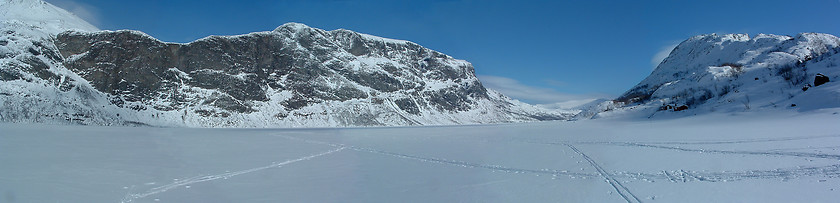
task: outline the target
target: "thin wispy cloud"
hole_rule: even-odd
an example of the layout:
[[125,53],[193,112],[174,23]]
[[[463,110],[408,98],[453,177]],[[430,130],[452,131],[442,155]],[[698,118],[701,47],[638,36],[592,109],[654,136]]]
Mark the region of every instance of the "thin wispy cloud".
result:
[[544,80],[543,80],[546,84],[557,87],[564,87],[568,85],[569,84],[563,81],[556,80],[550,79],[546,79]]
[[572,101],[593,100],[596,98],[603,98],[607,97],[606,95],[592,94],[572,94],[562,93],[550,88],[538,87],[526,85],[521,83],[517,80],[505,77],[485,75],[478,75],[479,78],[485,87],[495,90],[509,97],[525,102],[535,104],[549,104],[564,103]]
[[91,24],[98,27],[100,26],[100,17],[99,10],[95,7],[88,4],[78,2],[71,0],[45,0],[54,5],[64,9],[72,13],[86,21]]
[[651,61],[652,69],[655,69],[664,59],[668,57],[668,56],[675,47],[679,45],[679,42],[673,42],[661,47],[657,53],[652,57]]

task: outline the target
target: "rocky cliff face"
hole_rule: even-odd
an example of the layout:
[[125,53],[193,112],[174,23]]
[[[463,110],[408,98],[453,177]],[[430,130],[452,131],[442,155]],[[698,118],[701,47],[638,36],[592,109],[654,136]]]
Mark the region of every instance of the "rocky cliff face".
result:
[[[71,122],[102,125],[141,124],[168,126],[233,127],[277,127],[372,126],[492,123],[568,119],[569,113],[541,109],[512,100],[494,91],[485,89],[475,75],[471,64],[407,41],[382,38],[345,30],[327,31],[296,23],[285,24],[272,31],[235,36],[213,36],[184,44],[162,42],[139,31],[93,31],[88,28],[59,33],[41,28],[72,27],[77,24],[56,26],[52,24],[71,21],[50,21],[42,26],[30,26],[22,21],[3,21],[22,25],[4,28],[1,44],[4,56],[0,77],[1,120],[9,122]],[[7,1],[7,5],[28,5],[34,1]],[[34,8],[52,8],[49,4],[39,1],[31,5],[49,5]]]
[[152,109],[164,112],[179,111],[215,120],[242,120],[233,115],[262,114],[260,119],[270,119],[281,125],[285,119],[304,123],[330,121],[321,124],[343,126],[481,123],[558,119],[565,119],[569,115],[524,110],[512,101],[483,87],[476,77],[471,64],[407,41],[386,39],[344,30],[326,31],[295,23],[289,23],[270,31],[237,36],[214,36],[185,44],[165,43],[137,31],[67,32],[58,35],[55,42],[67,68],[89,81],[97,90],[111,95],[110,102],[120,107],[142,110]]
[[824,108],[840,107],[840,84],[822,81],[837,81],[840,76],[840,38],[827,34],[803,33],[796,36],[762,35],[751,37],[745,34],[703,35],[693,37],[681,43],[670,54],[649,76],[614,101],[604,103],[579,116],[585,117],[631,110],[644,112],[644,116],[667,115],[677,116],[711,112],[728,112],[751,111],[766,109],[790,109],[803,111]]

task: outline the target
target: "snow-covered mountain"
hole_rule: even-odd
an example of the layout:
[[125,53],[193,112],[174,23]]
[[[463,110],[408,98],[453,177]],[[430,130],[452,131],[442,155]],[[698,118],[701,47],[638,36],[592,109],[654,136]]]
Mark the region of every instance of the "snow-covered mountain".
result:
[[840,107],[840,59],[840,38],[827,34],[803,33],[796,36],[785,36],[761,34],[752,38],[745,34],[711,34],[692,37],[678,45],[662,63],[644,80],[613,101],[603,102],[590,108],[577,116],[585,118],[631,113],[649,117],[658,116],[677,116],[692,115],[709,112],[728,112],[751,111],[771,109],[790,109],[805,111],[823,108]]
[[483,86],[476,77],[471,64],[407,41],[389,39],[343,30],[327,31],[296,23],[288,23],[272,31],[235,36],[212,36],[185,44],[163,42],[139,31],[101,31],[69,13],[40,0],[4,0],[0,6],[4,26],[0,37],[0,120],[7,122],[67,122],[103,125],[137,124],[163,126],[229,127],[297,127],[352,126],[433,125],[513,122],[568,119],[572,113],[539,108],[513,100]]
[[4,27],[10,27],[25,32],[32,30],[37,31],[26,34],[40,35],[45,34],[54,35],[67,30],[98,31],[99,29],[71,13],[67,11],[41,0],[2,0],[0,3],[0,20]]

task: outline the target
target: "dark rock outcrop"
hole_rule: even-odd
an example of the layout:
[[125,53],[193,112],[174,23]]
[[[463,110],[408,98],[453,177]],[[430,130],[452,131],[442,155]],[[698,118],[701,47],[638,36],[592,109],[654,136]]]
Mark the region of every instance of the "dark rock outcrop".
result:
[[[229,111],[244,113],[252,111],[253,101],[268,101],[267,89],[293,91],[292,100],[285,103],[288,109],[298,109],[310,103],[366,98],[378,92],[395,92],[399,90],[421,91],[413,96],[427,97],[430,105],[440,110],[463,111],[470,109],[474,99],[488,99],[485,88],[477,80],[462,87],[454,86],[433,91],[422,91],[426,81],[465,81],[474,78],[474,70],[466,62],[459,66],[451,66],[452,58],[409,42],[394,43],[367,39],[360,34],[344,30],[326,31],[305,27],[299,24],[290,24],[279,28],[274,32],[267,32],[231,37],[210,37],[187,44],[164,43],[140,32],[126,31],[89,33],[71,32],[59,34],[55,42],[63,57],[70,59],[64,62],[65,66],[91,82],[95,88],[130,102],[165,102],[168,106],[154,106],[160,110],[180,109],[192,102],[182,91],[185,86],[219,90],[212,98],[201,98],[204,102]],[[356,65],[375,70],[370,72],[354,70],[352,62],[359,56],[382,57],[399,63],[364,64]],[[324,80],[335,80],[350,84],[337,88],[328,86]],[[363,91],[359,87],[368,87],[373,90]]]
[[814,87],[819,86],[831,81],[830,80],[829,77],[822,74],[817,74],[815,77],[814,82]]

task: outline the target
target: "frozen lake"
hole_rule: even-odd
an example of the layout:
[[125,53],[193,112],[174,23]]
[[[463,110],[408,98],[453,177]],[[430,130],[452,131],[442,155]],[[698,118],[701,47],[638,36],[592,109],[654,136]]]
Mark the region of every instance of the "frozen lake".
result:
[[833,202],[840,196],[840,117],[837,108],[804,114],[789,112],[702,116],[669,120],[601,120],[470,126],[327,129],[198,129],[176,128],[68,126],[27,124],[0,124],[0,202]]

